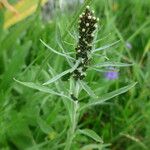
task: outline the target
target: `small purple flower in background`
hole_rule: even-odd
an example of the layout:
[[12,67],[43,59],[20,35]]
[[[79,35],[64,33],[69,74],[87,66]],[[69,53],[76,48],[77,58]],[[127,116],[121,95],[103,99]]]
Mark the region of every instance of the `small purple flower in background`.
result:
[[131,49],[132,49],[132,44],[128,42],[126,42],[126,48]]
[[119,74],[118,75],[118,71],[114,68],[112,67],[107,68],[109,69],[105,74],[105,78],[109,80],[113,80],[117,79]]

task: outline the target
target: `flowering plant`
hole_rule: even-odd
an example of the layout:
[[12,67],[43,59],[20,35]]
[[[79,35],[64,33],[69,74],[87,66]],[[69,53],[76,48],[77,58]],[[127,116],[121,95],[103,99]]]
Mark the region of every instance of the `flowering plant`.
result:
[[[23,85],[43,92],[61,97],[66,108],[68,113],[69,127],[65,144],[65,150],[70,150],[72,145],[74,138],[75,140],[76,135],[81,134],[85,135],[93,139],[101,145],[103,141],[99,135],[90,129],[82,129],[78,126],[79,120],[85,109],[97,105],[101,105],[112,98],[127,91],[133,87],[136,83],[131,84],[111,92],[103,95],[99,97],[95,93],[91,88],[86,82],[85,79],[87,71],[90,65],[90,60],[93,59],[94,54],[102,50],[104,50],[118,43],[118,41],[104,46],[99,48],[93,48],[93,42],[95,37],[95,33],[97,28],[99,19],[95,17],[94,12],[90,10],[89,6],[87,6],[84,11],[79,17],[79,35],[76,48],[75,49],[75,58],[71,55],[65,51],[59,52],[54,49],[48,45],[42,40],[41,41],[50,51],[65,58],[70,66],[69,70],[66,70],[59,74],[55,74],[55,72],[50,66],[50,72],[53,76],[50,80],[46,81],[43,85],[31,82],[22,82],[15,79],[18,83]],[[97,71],[99,67],[106,66],[111,67],[120,66],[130,66],[130,64],[126,64],[117,62],[102,62],[104,63],[94,65],[90,68]],[[89,97],[89,102],[80,102],[80,93],[83,89],[87,93]],[[67,81],[69,88],[65,88],[62,80],[60,79],[64,76],[69,74],[70,77]],[[118,75],[111,72],[105,75],[111,79],[116,77]],[[56,90],[52,87],[52,83],[55,83]]]

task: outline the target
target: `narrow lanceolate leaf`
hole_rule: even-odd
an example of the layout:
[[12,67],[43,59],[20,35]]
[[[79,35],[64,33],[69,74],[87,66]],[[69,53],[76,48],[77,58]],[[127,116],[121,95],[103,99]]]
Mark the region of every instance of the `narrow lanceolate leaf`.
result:
[[79,149],[81,150],[96,150],[94,149],[99,150],[110,149],[108,147],[112,146],[110,145],[112,144],[104,144],[100,143],[96,144],[95,145],[94,143],[85,145],[81,148]]
[[56,81],[65,75],[69,73],[71,73],[76,69],[80,62],[80,60],[78,60],[74,66],[72,68],[65,71],[57,75],[43,84],[43,85],[47,85],[52,83]]
[[39,116],[37,118],[37,122],[41,130],[46,134],[48,134],[52,131],[54,130],[50,127],[52,126],[49,126],[49,124]]
[[22,82],[18,80],[14,79],[14,80],[20,84],[21,84],[27,87],[37,90],[42,92],[51,94],[63,97],[67,98],[71,100],[72,100],[70,97],[61,93],[56,92],[47,87],[34,83],[30,82]]
[[[89,67],[88,70],[93,70],[99,72],[107,72],[111,70],[107,68],[100,69],[95,67]],[[113,70],[118,70],[116,69],[115,69]]]
[[102,143],[103,143],[103,141],[99,135],[94,131],[90,129],[81,129],[83,130],[79,129],[78,132],[79,133],[87,136],[91,138],[97,142]]
[[129,85],[116,90],[112,92],[106,94],[100,98],[92,101],[87,104],[86,104],[80,108],[80,110],[93,106],[97,105],[101,105],[112,98],[126,92],[136,85],[136,81],[135,83],[133,83]]
[[68,55],[69,54],[61,53],[55,50],[48,45],[42,40],[40,38],[40,40],[45,47],[46,47],[51,51],[56,54],[64,57],[67,58],[74,60],[75,60],[75,59]]
[[126,67],[131,66],[134,64],[129,64],[118,62],[105,62],[98,64],[94,65],[94,67]]
[[52,83],[56,81],[65,75],[71,72],[71,69],[69,69],[57,75],[51,79],[44,83],[43,84],[43,85],[47,85]]
[[107,49],[115,45],[119,42],[121,41],[119,40],[115,42],[104,46],[96,49],[92,50],[92,53],[103,50]]
[[92,89],[83,81],[79,80],[79,82],[82,88],[86,91],[88,95],[94,98],[96,98],[97,97]]

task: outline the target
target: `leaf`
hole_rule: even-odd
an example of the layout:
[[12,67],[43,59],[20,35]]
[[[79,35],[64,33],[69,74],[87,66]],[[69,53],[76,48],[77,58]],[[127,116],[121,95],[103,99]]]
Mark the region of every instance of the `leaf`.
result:
[[43,84],[43,85],[47,85],[52,83],[56,81],[65,75],[71,72],[71,69],[69,69],[57,75],[51,79],[44,83]]
[[83,81],[79,80],[79,82],[82,87],[87,93],[88,95],[89,93],[89,96],[96,98],[97,97],[91,88]]
[[86,104],[79,109],[81,110],[92,106],[99,105],[100,105],[114,97],[115,97],[121,94],[126,92],[136,85],[138,83],[136,82],[133,83],[129,85],[116,90],[112,92],[106,94],[99,99],[94,100],[90,102],[87,104]]
[[[66,53],[66,51],[62,40],[60,28],[60,24],[58,23],[56,31],[56,35],[55,40],[56,40],[59,47],[61,48],[63,54],[64,52],[65,54],[70,56],[70,53]],[[68,63],[71,67],[73,66],[73,62],[69,59],[71,58],[66,57],[66,59]]]
[[52,130],[53,132],[53,130],[50,125],[48,125],[46,121],[44,121],[40,116],[37,118],[37,122],[40,128],[45,134],[49,134]]
[[[40,0],[24,0],[17,2],[14,6],[13,4],[14,9],[19,13],[14,15],[14,13],[13,13],[9,10],[10,9],[6,10],[5,15],[5,19],[4,28],[8,28],[13,25],[29,16],[35,12],[38,5],[38,1]],[[41,0],[41,5],[43,6],[46,2],[46,0]]]
[[70,100],[73,100],[71,98],[61,93],[58,93],[54,91],[49,88],[35,83],[29,82],[22,82],[15,79],[14,78],[15,81],[27,87],[37,90],[42,92],[51,94],[59,96],[64,97]]
[[139,138],[133,136],[126,133],[121,133],[119,134],[135,142],[140,146],[142,146],[140,147],[146,150],[148,150],[147,144],[146,146]]
[[40,38],[40,40],[45,47],[46,47],[54,53],[64,57],[67,58],[74,60],[75,60],[75,59],[68,55],[64,53],[61,53],[55,50],[48,45],[42,40]]
[[[3,123],[4,123],[2,128],[5,128],[5,133],[4,135],[8,134],[7,135],[7,136],[9,139],[12,144],[13,142],[13,144],[16,148],[21,150],[26,149],[34,144],[31,130],[29,129],[27,121],[24,117],[25,116],[21,114],[23,113],[19,113],[16,111],[11,111],[9,114],[10,119],[11,117],[11,123],[8,124],[5,120]],[[2,137],[4,137],[3,135]]]
[[[106,68],[102,69],[91,67],[89,67],[88,70],[94,70],[98,72],[107,72],[111,70]],[[115,70],[117,70],[116,68]]]
[[112,145],[110,144],[101,144],[97,143],[99,144],[88,144],[83,146],[80,150],[96,150],[94,149],[99,150],[103,150],[110,149],[108,148]]
[[126,67],[131,66],[134,64],[129,64],[118,62],[105,62],[98,64],[94,65],[94,67]]
[[99,39],[92,43],[94,43],[95,44],[105,39],[109,39],[107,38],[110,37],[111,33],[108,33],[107,35],[102,38]]
[[119,42],[121,41],[119,40],[115,42],[104,46],[96,49],[92,50],[92,53],[103,50],[109,48],[113,46]]
[[90,129],[81,129],[83,130],[79,129],[78,132],[81,134],[83,134],[91,138],[97,142],[102,143],[103,143],[103,141],[99,135],[94,131]]
[[43,84],[43,85],[47,85],[52,83],[56,81],[65,75],[72,72],[76,69],[79,64],[80,60],[78,60],[74,66],[72,68],[65,71],[57,75],[51,79],[44,83]]
[[13,54],[13,57],[11,58],[9,63],[7,63],[7,70],[4,72],[2,77],[1,78],[0,90],[4,90],[5,91],[9,88],[10,88],[11,85],[13,81],[13,77],[15,77],[18,73],[19,72],[21,71],[23,64],[24,66],[25,60],[25,59],[32,44],[32,43],[33,42],[29,41],[27,42],[26,43],[26,44],[19,46],[21,45],[16,45],[15,49],[16,47],[16,49]]

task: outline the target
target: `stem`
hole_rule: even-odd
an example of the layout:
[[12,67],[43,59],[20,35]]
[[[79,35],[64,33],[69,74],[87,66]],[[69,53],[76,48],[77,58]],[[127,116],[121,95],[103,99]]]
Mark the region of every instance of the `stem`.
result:
[[68,131],[67,139],[66,143],[65,150],[70,150],[72,143],[73,140],[75,136],[75,132],[77,124],[78,116],[78,103],[76,100],[73,104],[73,108],[72,111],[73,109],[72,114],[72,120],[70,128]]
[[[71,120],[70,118],[71,121],[70,128],[69,128],[66,142],[65,149],[63,150],[70,150],[71,148],[72,142],[75,136],[75,133],[76,127],[78,123],[78,119],[79,113],[78,115],[79,106],[78,101],[74,101],[72,102],[71,113]],[[78,92],[79,94],[80,89],[78,87],[78,82],[76,82],[75,90],[77,94]],[[77,96],[78,98],[78,95]]]

